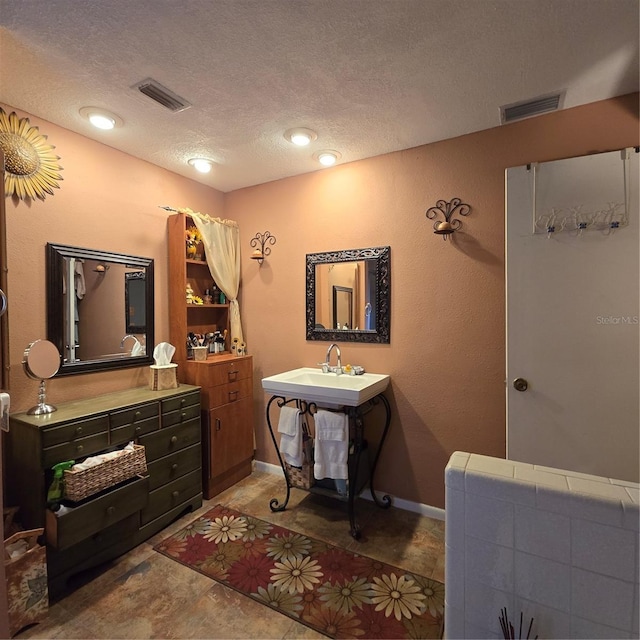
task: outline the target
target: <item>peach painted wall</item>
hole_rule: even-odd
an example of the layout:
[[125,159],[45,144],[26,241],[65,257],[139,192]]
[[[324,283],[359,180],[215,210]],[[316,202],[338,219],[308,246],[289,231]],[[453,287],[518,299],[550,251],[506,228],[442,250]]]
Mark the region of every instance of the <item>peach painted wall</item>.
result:
[[[394,415],[389,438],[380,465],[377,487],[401,498],[441,507],[444,502],[443,470],[454,449],[502,457],[505,451],[504,342],[504,170],[510,166],[638,145],[638,94],[544,116],[503,127],[224,194],[9,107],[42,129],[61,157],[64,180],[54,196],[28,205],[7,200],[10,348],[12,410],[23,410],[35,403],[38,385],[22,373],[22,352],[29,342],[46,336],[44,246],[50,242],[128,253],[156,259],[156,341],[168,340],[166,212],[157,207],[166,203],[237,220],[241,228],[242,268],[241,306],[245,338],[254,360],[255,417],[258,460],[277,461],[266,431],[261,377],[291,368],[313,365],[324,358],[327,343],[305,341],[305,253],[383,245],[391,245],[392,283],[391,343],[387,345],[343,344],[343,362],[363,365],[368,371],[389,373],[393,381],[389,393]],[[146,368],[52,379],[48,386],[48,400],[54,403],[147,384]],[[438,200],[457,196],[472,206],[472,212],[451,244],[434,235],[424,212]],[[251,258],[250,238],[268,229],[278,239],[261,268]]]
[[[49,242],[155,258],[155,306],[156,342],[169,341],[169,318],[167,304],[168,258],[166,220],[169,214],[158,206],[190,207],[220,217],[223,212],[223,194],[215,190],[52,124],[8,105],[0,104],[6,112],[16,111],[18,117],[26,117],[45,134],[59,156],[63,180],[54,195],[28,205],[21,201],[6,200],[7,218],[10,358],[10,384],[12,411],[26,410],[37,402],[38,383],[27,378],[23,372],[21,362],[24,349],[33,340],[46,338],[45,245]],[[47,399],[51,404],[148,384],[148,371],[146,367],[111,372],[57,377],[47,383]]]
[[[443,470],[454,449],[505,457],[504,171],[507,167],[639,145],[638,94],[538,117],[506,126],[225,194],[225,216],[239,221],[243,254],[242,301],[243,326],[249,351],[254,357],[255,416],[257,428],[257,459],[277,463],[263,417],[266,401],[260,383],[261,378],[292,368],[314,365],[324,358],[328,343],[305,340],[305,253],[386,245],[391,245],[391,341],[390,345],[342,344],[342,362],[362,365],[369,371],[391,374],[389,394],[393,411],[391,430],[380,463],[377,487],[401,498],[440,507],[444,506]],[[473,208],[451,243],[434,235],[424,212],[438,200],[459,197]],[[278,239],[261,268],[250,259],[249,238],[267,230]]]

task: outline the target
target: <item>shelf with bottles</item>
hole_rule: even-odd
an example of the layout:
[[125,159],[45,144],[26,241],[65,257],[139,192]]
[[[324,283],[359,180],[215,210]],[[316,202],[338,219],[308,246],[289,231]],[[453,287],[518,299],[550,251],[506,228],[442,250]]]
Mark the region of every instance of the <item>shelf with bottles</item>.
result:
[[204,306],[199,303],[201,302],[210,307],[223,307],[228,306],[226,298],[213,279],[208,269],[195,268],[187,264],[186,277],[186,299],[190,307],[194,304],[189,302],[195,295],[198,300],[198,306]]

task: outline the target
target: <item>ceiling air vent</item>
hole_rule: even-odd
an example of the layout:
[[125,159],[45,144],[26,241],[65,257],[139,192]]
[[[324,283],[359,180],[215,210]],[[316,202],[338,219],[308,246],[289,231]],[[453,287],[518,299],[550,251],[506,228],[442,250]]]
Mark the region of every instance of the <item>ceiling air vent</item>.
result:
[[147,78],[133,86],[143,94],[155,101],[159,104],[173,112],[179,112],[191,107],[190,103],[151,78]]
[[563,94],[559,93],[534,99],[529,101],[516,103],[500,107],[501,123],[506,124],[518,120],[557,110],[560,108]]

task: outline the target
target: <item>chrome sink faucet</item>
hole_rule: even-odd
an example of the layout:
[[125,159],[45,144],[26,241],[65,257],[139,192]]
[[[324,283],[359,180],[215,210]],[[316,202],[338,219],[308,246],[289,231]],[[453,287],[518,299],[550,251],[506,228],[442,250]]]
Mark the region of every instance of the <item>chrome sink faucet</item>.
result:
[[[332,372],[338,374],[342,374],[341,356],[341,352],[339,347],[336,343],[332,343],[328,348],[325,362],[321,363],[322,367],[323,373],[327,373]],[[335,347],[337,358],[337,367],[332,367],[330,363],[331,359],[331,352]]]
[[121,342],[121,350],[124,350],[125,341],[129,338],[132,338],[134,341],[134,348],[136,344],[140,344],[138,338],[134,335],[128,334],[123,337],[123,338]]

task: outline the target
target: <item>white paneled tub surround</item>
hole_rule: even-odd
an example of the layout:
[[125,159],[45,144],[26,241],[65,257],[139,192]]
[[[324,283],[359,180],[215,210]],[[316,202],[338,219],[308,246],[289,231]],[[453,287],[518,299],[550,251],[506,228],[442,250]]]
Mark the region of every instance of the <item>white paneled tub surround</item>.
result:
[[533,617],[531,637],[550,638],[638,638],[640,495],[640,484],[463,452],[454,452],[445,470],[446,499],[445,616],[445,638],[503,638],[498,617],[505,606],[518,638],[521,611],[524,619],[523,638]]

